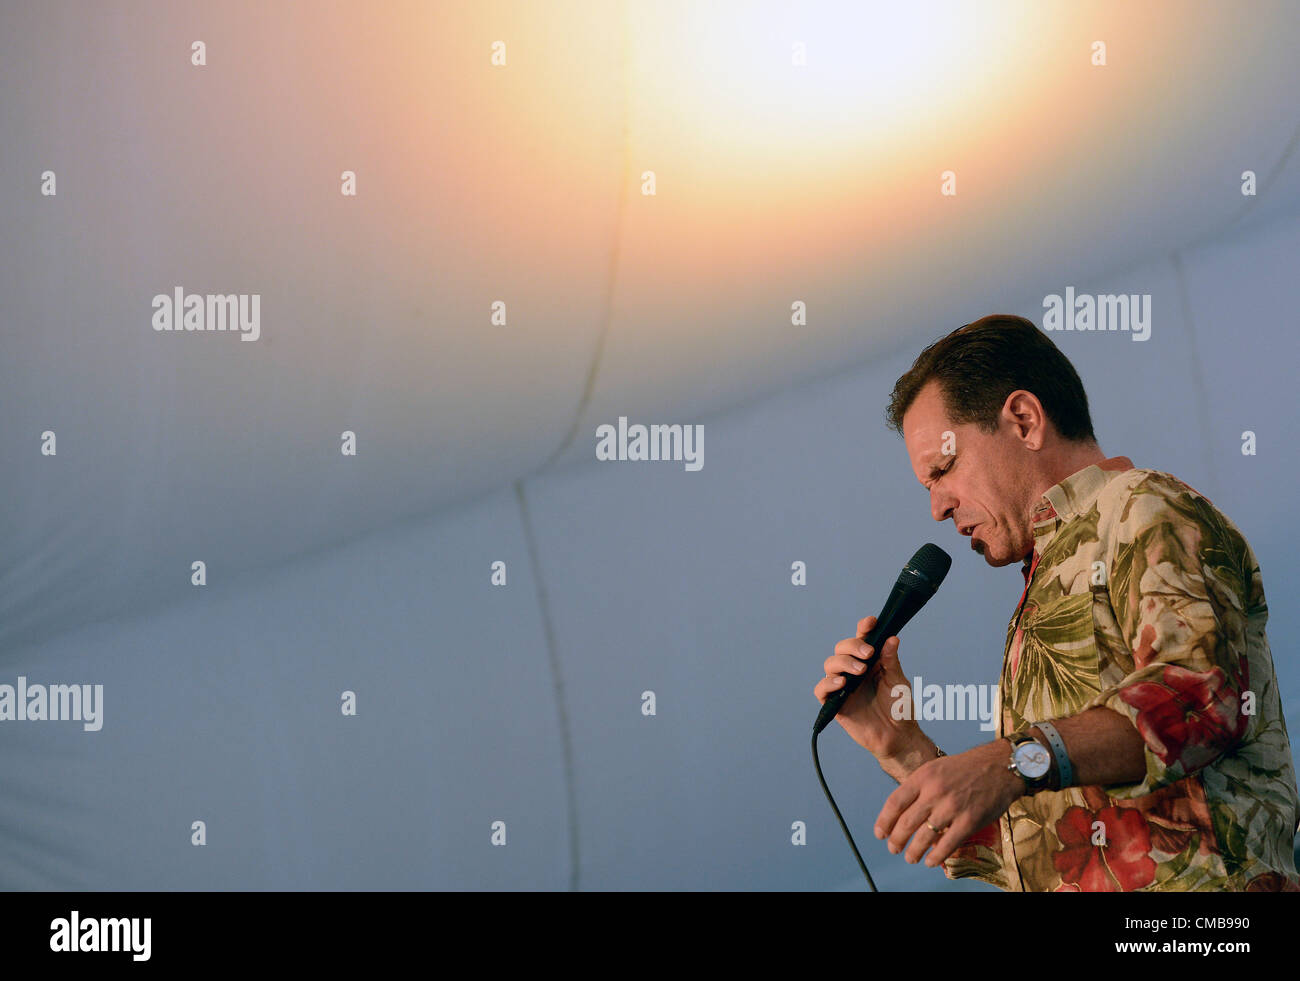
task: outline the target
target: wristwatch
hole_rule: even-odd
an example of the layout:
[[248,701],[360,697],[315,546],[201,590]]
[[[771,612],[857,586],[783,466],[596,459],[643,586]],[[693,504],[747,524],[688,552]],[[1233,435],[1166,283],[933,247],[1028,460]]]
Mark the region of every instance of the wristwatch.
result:
[[1029,792],[1034,793],[1047,787],[1049,781],[1052,758],[1049,749],[1026,732],[1022,731],[1006,737],[1011,744],[1011,751],[1008,769],[1023,779]]

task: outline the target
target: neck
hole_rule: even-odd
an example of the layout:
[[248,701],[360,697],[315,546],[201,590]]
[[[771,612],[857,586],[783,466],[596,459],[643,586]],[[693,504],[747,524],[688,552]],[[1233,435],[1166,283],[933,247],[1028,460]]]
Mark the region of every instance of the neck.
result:
[[1039,496],[1051,487],[1088,466],[1100,463],[1107,458],[1097,443],[1061,443],[1060,451],[1053,459],[1042,479],[1046,481],[1038,491]]
[[1027,525],[1032,526],[1032,513],[1039,500],[1047,490],[1090,465],[1099,464],[1107,458],[1096,442],[1082,443],[1062,442],[1040,472],[1035,483],[1034,492],[1027,505],[1029,512],[1026,516]]

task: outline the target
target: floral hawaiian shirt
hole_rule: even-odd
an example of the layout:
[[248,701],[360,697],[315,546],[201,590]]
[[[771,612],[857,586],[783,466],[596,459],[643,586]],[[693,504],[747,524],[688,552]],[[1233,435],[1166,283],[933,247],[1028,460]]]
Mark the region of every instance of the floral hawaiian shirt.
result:
[[1257,559],[1238,528],[1205,498],[1169,474],[1134,467],[1129,459],[1117,456],[1079,471],[1046,492],[1033,519],[1034,550],[1024,563],[1025,591],[1008,627],[996,716],[998,737],[1103,705],[1131,719],[1145,742],[1146,778],[1133,784],[1065,788],[1021,797],[997,820],[969,837],[943,864],[949,878],[976,877],[1009,891],[1300,890],[1292,849],[1300,810],[1290,748],[1266,632],[1267,608]]

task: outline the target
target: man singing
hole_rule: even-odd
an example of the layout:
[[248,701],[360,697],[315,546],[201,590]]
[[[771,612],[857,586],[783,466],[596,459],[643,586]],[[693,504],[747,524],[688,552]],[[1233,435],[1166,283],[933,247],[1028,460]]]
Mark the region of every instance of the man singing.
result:
[[[1300,890],[1293,852],[1300,802],[1265,625],[1267,609],[1258,561],[1239,529],[1204,497],[1169,474],[1136,467],[1124,456],[1106,458],[1095,439],[1082,382],[1070,362],[1030,320],[994,314],[960,328],[926,348],[895,385],[888,411],[890,426],[902,434],[914,473],[928,491],[934,520],[950,520],[992,567],[1022,561],[1025,588],[1007,629],[1000,683],[997,740],[947,757],[906,714],[891,711],[900,694],[912,704],[895,637],[887,639],[865,682],[847,699],[836,720],[899,784],[876,820],[875,833],[910,862],[942,863],[949,878],[975,877],[1011,891]],[[862,640],[876,618],[858,623],[857,636],[838,642],[813,693],[823,702],[873,651]]]

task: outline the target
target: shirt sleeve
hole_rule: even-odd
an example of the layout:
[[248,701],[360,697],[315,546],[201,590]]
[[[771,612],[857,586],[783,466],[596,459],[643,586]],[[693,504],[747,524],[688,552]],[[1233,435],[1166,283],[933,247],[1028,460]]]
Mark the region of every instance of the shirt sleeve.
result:
[[1197,772],[1241,743],[1250,720],[1242,702],[1249,684],[1244,617],[1245,592],[1239,543],[1244,544],[1208,501],[1183,486],[1139,484],[1123,504],[1107,585],[1116,619],[1132,655],[1132,671],[1084,707],[1106,706],[1132,721],[1145,743],[1146,776],[1138,783],[1106,786],[1106,793],[1121,800],[1143,796]]
[[996,819],[983,828],[973,833],[955,849],[943,863],[944,874],[948,879],[974,878],[987,882],[1004,890],[1010,890],[1000,850],[1000,823]]

